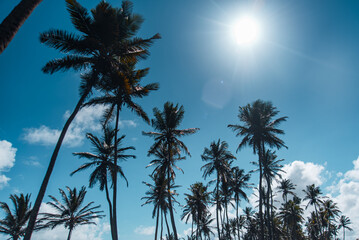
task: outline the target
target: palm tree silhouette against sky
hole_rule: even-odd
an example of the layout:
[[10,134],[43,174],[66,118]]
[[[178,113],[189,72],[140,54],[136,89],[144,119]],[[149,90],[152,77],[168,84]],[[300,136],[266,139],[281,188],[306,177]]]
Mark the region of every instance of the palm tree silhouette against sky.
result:
[[315,210],[315,213],[316,221],[318,224],[320,235],[322,235],[322,226],[318,213],[318,209],[323,202],[320,197],[322,196],[320,196],[322,193],[319,187],[316,187],[315,184],[310,185],[306,186],[306,189],[302,191],[305,193],[303,200],[308,200],[308,202],[306,206],[307,209],[309,205],[314,206]]
[[[237,151],[247,145],[251,146],[253,150],[253,153],[258,154],[259,170],[260,174],[259,181],[259,189],[262,189],[262,182],[263,174],[262,163],[265,150],[265,146],[274,147],[278,149],[282,147],[286,147],[283,141],[277,135],[285,134],[283,133],[285,132],[277,127],[283,122],[286,121],[287,117],[282,117],[275,119],[273,118],[280,112],[272,104],[271,102],[266,102],[258,99],[254,102],[243,107],[239,107],[239,112],[238,117],[241,122],[243,122],[243,125],[228,125],[236,134],[237,137],[244,137],[238,146]],[[259,212],[261,232],[260,239],[264,240],[264,226],[262,204],[263,206],[263,197],[261,191],[259,191]]]
[[78,192],[76,188],[72,189],[66,187],[68,194],[63,190],[59,189],[63,203],[54,197],[50,195],[48,196],[54,201],[47,203],[54,209],[55,213],[41,213],[41,217],[39,220],[40,229],[43,228],[49,228],[53,229],[58,226],[62,225],[69,230],[67,240],[70,240],[73,231],[77,226],[81,225],[96,224],[93,220],[104,217],[104,215],[99,215],[104,211],[96,211],[101,206],[92,206],[94,202],[90,202],[84,206],[84,200],[86,193],[86,188],[83,186]]
[[[122,169],[119,165],[115,165],[114,161],[115,147],[114,142],[115,134],[115,130],[110,128],[109,126],[103,126],[104,135],[101,140],[97,137],[90,133],[87,133],[87,138],[90,140],[91,144],[94,148],[95,153],[85,152],[74,153],[74,155],[78,156],[81,158],[85,158],[89,160],[89,162],[87,162],[71,173],[71,176],[77,172],[86,170],[90,168],[95,168],[93,172],[90,174],[89,183],[89,187],[93,187],[98,181],[101,192],[105,189],[106,197],[109,206],[110,218],[111,234],[114,239],[116,235],[114,227],[115,227],[113,216],[113,205],[110,198],[108,181],[110,181],[110,186],[112,186],[113,188],[114,176],[118,174],[128,183],[124,173]],[[135,148],[131,146],[129,147],[120,148],[121,143],[125,136],[123,135],[118,139],[117,144],[117,158],[121,160],[126,160],[129,158],[135,158],[135,156],[126,154],[124,153],[128,150],[135,150]]]
[[[120,9],[111,7],[111,5],[102,0],[90,13],[75,0],[66,0],[67,8],[70,14],[73,25],[80,33],[80,35],[74,34],[61,30],[50,30],[40,35],[40,41],[45,44],[62,52],[66,56],[51,61],[46,64],[42,70],[46,73],[53,73],[57,71],[70,69],[79,70],[88,70],[88,72],[82,76],[82,82],[80,88],[80,98],[74,110],[66,122],[63,128],[53,153],[45,176],[36,199],[24,240],[30,240],[38,212],[43,198],[61,146],[67,131],[71,123],[94,87],[98,86],[100,79],[110,72],[117,71],[121,71],[123,58],[134,61],[140,58],[144,58],[149,55],[148,48],[154,40],[161,37],[157,34],[148,39],[134,38],[143,21],[142,16],[132,13],[132,3],[128,1],[124,1]],[[116,222],[115,205],[114,207],[114,218]]]
[[228,146],[227,142],[219,140],[217,142],[213,141],[210,145],[210,148],[205,148],[203,153],[201,156],[202,160],[208,163],[201,167],[201,170],[204,170],[203,176],[205,179],[214,173],[216,173],[216,198],[215,196],[216,202],[216,208],[217,230],[218,238],[221,239],[219,224],[219,189],[220,191],[219,185],[221,181],[227,182],[231,170],[229,161],[236,159],[232,153],[228,150]]
[[30,215],[31,210],[30,195],[28,194],[24,196],[23,194],[18,195],[14,194],[15,195],[10,195],[10,199],[15,207],[12,212],[8,204],[4,202],[0,202],[0,208],[5,212],[4,218],[0,220],[0,233],[10,235],[11,239],[15,240],[19,239],[24,236],[25,232],[25,227]]
[[[148,154],[150,155],[155,153],[161,146],[165,149],[166,157],[168,164],[161,170],[167,172],[167,179],[171,179],[172,175],[171,166],[176,157],[176,155],[180,155],[182,150],[184,154],[191,155],[186,145],[178,138],[188,135],[193,134],[199,130],[198,128],[178,129],[184,117],[184,110],[183,106],[175,105],[167,101],[164,105],[163,111],[161,111],[157,108],[153,109],[154,117],[155,118],[151,120],[152,126],[158,132],[143,132],[143,135],[150,136],[154,138],[155,142],[150,148]],[[168,195],[169,209],[174,236],[175,240],[178,240],[178,236],[173,213],[172,199]],[[168,191],[170,191],[170,181],[167,182]]]
[[352,231],[354,230],[348,226],[352,224],[349,218],[343,215],[342,215],[339,220],[339,225],[338,227],[339,229],[343,228],[343,240],[345,240],[345,229],[349,229],[347,230]]

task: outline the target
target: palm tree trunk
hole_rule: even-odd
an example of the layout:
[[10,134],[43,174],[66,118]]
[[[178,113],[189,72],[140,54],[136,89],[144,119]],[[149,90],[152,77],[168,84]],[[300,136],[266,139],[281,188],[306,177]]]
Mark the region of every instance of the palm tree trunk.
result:
[[239,225],[239,198],[240,197],[236,196],[236,214],[237,230],[238,240],[240,240],[240,236]]
[[162,240],[163,232],[163,211],[161,208],[161,229],[160,236],[160,240]]
[[155,240],[157,240],[158,227],[159,219],[159,211],[160,207],[157,207],[157,214],[156,221],[155,236]]
[[217,176],[216,191],[216,196],[217,194],[216,199],[217,203],[216,204],[217,206],[216,207],[217,229],[218,234],[218,238],[221,240],[220,232],[219,223],[219,200],[218,202],[219,198],[219,174],[217,170]]
[[263,174],[262,165],[262,160],[264,149],[263,147],[263,150],[261,146],[259,146],[259,163],[260,171],[259,188],[259,208],[260,226],[260,240],[264,240],[264,228],[263,219],[263,215],[262,204],[263,206],[262,185]]
[[36,220],[40,207],[41,204],[46,191],[47,186],[55,164],[59,151],[67,131],[70,125],[77,114],[86,98],[92,89],[90,88],[86,90],[86,91],[81,97],[76,106],[73,112],[68,119],[65,124],[63,128],[55,148],[50,161],[49,165],[38,194],[33,208],[30,216],[26,231],[24,238],[24,240],[30,240],[35,224]]
[[113,212],[112,207],[111,201],[110,199],[108,187],[107,180],[106,179],[105,185],[106,197],[109,207],[110,219],[111,235],[113,240],[114,238],[114,233],[115,235],[114,230],[113,221],[112,210]]
[[272,218],[271,220],[270,209],[270,194],[271,190],[270,179],[266,178],[267,186],[266,198],[267,198],[266,206],[267,210],[267,226],[269,234],[269,239],[271,240],[273,239],[272,234],[272,230],[271,226],[272,226],[271,222]]
[[343,240],[345,240],[345,227],[343,227]]
[[72,233],[73,229],[74,228],[70,228],[67,239],[68,240],[72,239],[71,238]]
[[320,222],[317,210],[316,204],[314,204],[316,215],[318,227],[319,228],[320,238],[322,238],[322,225],[321,227],[322,224]]
[[191,239],[193,236],[193,231],[194,219],[192,218],[191,231]]
[[0,54],[2,53],[14,37],[20,28],[33,11],[42,1],[43,0],[22,0],[11,12],[2,22],[0,25]]
[[170,230],[166,215],[166,213],[164,213],[165,221],[168,234],[169,237],[170,234]]
[[[174,235],[174,239],[177,240],[178,240],[177,230],[176,229],[174,217],[172,203],[171,195],[170,190],[170,184],[171,180],[170,175],[170,167],[168,167],[167,172],[167,189],[169,194],[168,195],[168,199],[170,215],[172,227]],[[171,161],[172,159],[172,155],[171,151],[172,149],[170,147],[170,143],[167,143],[167,147],[169,158],[168,160]]]
[[119,118],[120,107],[121,106],[117,105],[116,114],[115,133],[115,148],[114,165],[116,169],[115,170],[113,187],[113,215],[114,235],[114,240],[118,240],[117,218],[117,150],[118,140],[117,135],[119,128],[118,130]]

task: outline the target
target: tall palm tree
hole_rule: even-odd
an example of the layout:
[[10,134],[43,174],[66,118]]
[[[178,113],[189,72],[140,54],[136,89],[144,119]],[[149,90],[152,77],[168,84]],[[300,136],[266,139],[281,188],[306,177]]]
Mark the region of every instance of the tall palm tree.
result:
[[308,200],[308,202],[306,206],[307,209],[309,205],[315,206],[314,207],[315,209],[315,213],[316,221],[318,224],[320,235],[322,235],[322,229],[321,231],[322,226],[318,213],[318,209],[323,202],[320,198],[320,196],[322,193],[319,187],[316,187],[315,184],[310,185],[306,186],[306,189],[302,191],[306,194],[305,195],[303,200]]
[[3,202],[0,202],[0,208],[4,211],[5,215],[4,219],[0,219],[0,233],[10,235],[10,239],[16,240],[25,235],[25,226],[30,216],[31,209],[30,196],[29,194],[26,195],[20,194],[20,196],[16,195],[10,195],[10,199],[14,206],[13,213],[7,203]]
[[3,52],[14,37],[20,28],[27,19],[38,5],[43,1],[41,0],[21,0],[5,19],[4,19],[0,25],[0,54]]
[[[126,183],[128,184],[127,180],[122,169],[119,165],[114,164],[115,145],[114,144],[115,130],[109,127],[104,125],[103,128],[104,134],[101,140],[97,137],[90,133],[87,133],[86,137],[90,140],[91,144],[94,148],[94,153],[84,152],[74,153],[74,155],[90,160],[81,166],[70,174],[72,175],[80,171],[86,170],[90,168],[94,168],[94,171],[90,174],[89,183],[89,187],[93,187],[95,184],[99,183],[101,192],[105,189],[106,197],[109,206],[111,233],[113,239],[116,235],[114,227],[113,211],[112,204],[109,193],[109,186],[108,182],[110,178],[110,187],[113,183],[114,175],[118,174],[125,179]],[[125,151],[130,150],[135,150],[135,148],[131,146],[129,147],[120,148],[121,142],[125,136],[123,135],[117,143],[117,158],[123,160],[130,158],[136,158],[132,155],[125,154]]]
[[[173,194],[167,191],[167,179],[163,173],[158,173],[150,176],[154,184],[143,182],[146,185],[151,189],[146,192],[146,196],[140,199],[144,199],[147,201],[141,206],[152,203],[154,207],[152,214],[152,218],[156,217],[155,240],[157,239],[158,231],[159,219],[161,214],[161,223],[163,223],[163,215],[166,216],[169,205],[167,196],[170,195],[173,201],[175,201]],[[165,217],[168,232],[168,236],[170,234],[167,222],[167,218]],[[162,232],[163,224],[161,224],[161,235],[160,239],[162,240]],[[171,184],[171,189],[178,188],[173,184]]]
[[216,212],[217,228],[218,238],[221,239],[219,224],[219,192],[220,188],[219,187],[220,182],[227,182],[229,174],[231,170],[229,162],[237,158],[228,150],[228,146],[227,142],[219,140],[217,142],[213,141],[210,145],[210,148],[205,148],[203,153],[201,156],[202,160],[208,163],[201,167],[201,170],[204,170],[203,176],[206,180],[206,178],[216,172],[216,198],[215,196],[216,202]]
[[232,175],[230,186],[231,190],[232,193],[233,191],[236,208],[236,221],[237,225],[236,230],[237,228],[237,235],[239,239],[240,237],[240,229],[239,225],[240,223],[239,210],[239,206],[240,198],[242,198],[248,202],[248,198],[244,190],[250,188],[250,184],[248,182],[250,178],[250,174],[245,174],[244,170],[237,167],[235,167],[231,169]]
[[349,229],[347,230],[352,231],[354,230],[348,226],[351,224],[352,224],[349,218],[350,217],[347,217],[343,215],[342,215],[339,220],[339,229],[342,228],[343,228],[343,240],[345,240],[345,229]]
[[[184,143],[179,139],[180,137],[192,134],[198,131],[198,128],[178,129],[184,117],[184,110],[183,106],[179,106],[169,102],[166,102],[164,105],[163,111],[161,111],[157,108],[152,109],[155,117],[151,122],[153,128],[158,132],[143,132],[143,134],[149,136],[154,137],[155,143],[151,146],[149,151],[149,155],[154,154],[158,150],[161,145],[166,148],[165,153],[167,154],[166,158],[168,163],[166,168],[161,169],[167,174],[167,179],[171,179],[171,168],[168,166],[171,166],[175,158],[175,155],[180,155],[181,151],[184,151],[185,154],[190,155],[188,149]],[[178,240],[178,236],[175,224],[174,216],[173,212],[172,199],[168,195],[169,208],[170,216],[175,240]],[[170,181],[167,182],[168,191],[170,191]]]
[[[271,102],[267,102],[260,100],[256,100],[256,101],[243,107],[239,107],[239,112],[238,117],[243,123],[243,125],[228,125],[236,134],[236,136],[241,136],[243,139],[238,146],[237,151],[247,145],[252,146],[254,154],[258,154],[260,174],[259,183],[259,189],[262,189],[262,180],[263,176],[262,165],[262,161],[265,151],[265,146],[274,147],[278,149],[282,147],[286,147],[283,141],[276,135],[283,134],[285,132],[277,127],[283,122],[286,121],[287,117],[281,117],[276,119],[272,119],[280,112],[272,104]],[[260,238],[262,240],[264,239],[264,227],[262,205],[263,197],[260,191],[259,198],[259,214],[261,231]]]
[[208,205],[210,198],[210,194],[211,193],[207,192],[207,187],[202,184],[204,183],[198,182],[196,183],[191,185],[189,190],[192,192],[189,194],[185,194],[186,198],[185,197],[186,204],[183,210],[183,214],[181,218],[182,220],[185,219],[186,224],[191,216],[192,222],[196,224],[197,227],[196,232],[196,239],[198,239],[200,232],[200,226],[203,222],[204,218],[208,213]]
[[284,223],[288,224],[288,226],[290,230],[290,235],[292,240],[302,239],[301,238],[301,224],[304,220],[302,216],[304,211],[300,206],[300,204],[294,200],[289,200],[288,202],[281,207],[279,216],[283,221]]
[[110,72],[121,70],[123,64],[120,62],[124,59],[134,60],[140,58],[144,58],[149,54],[148,49],[154,39],[161,37],[157,34],[147,39],[143,39],[134,37],[139,29],[143,20],[141,16],[132,13],[132,3],[128,1],[123,1],[121,9],[112,7],[103,0],[90,13],[75,0],[66,0],[68,10],[70,14],[73,25],[80,32],[80,36],[63,30],[50,30],[41,34],[40,39],[41,42],[66,54],[64,57],[50,61],[44,66],[43,71],[51,74],[57,71],[70,69],[79,70],[85,69],[90,71],[83,75],[80,90],[80,98],[74,110],[66,122],[62,130],[49,163],[49,165],[44,178],[34,205],[24,240],[30,240],[38,212],[57,158],[57,156],[68,128],[94,87],[97,87],[100,80]]
[[327,231],[330,237],[331,232],[330,229],[331,225],[332,227],[332,223],[331,221],[336,218],[335,217],[339,216],[340,212],[341,212],[338,207],[336,203],[332,202],[334,201],[330,199],[327,199],[323,201],[322,205],[322,209],[324,217],[324,219],[327,223]]
[[66,186],[68,193],[67,195],[63,189],[59,189],[62,199],[63,203],[54,197],[50,195],[48,196],[54,201],[48,203],[55,211],[57,213],[40,213],[43,217],[39,220],[40,224],[40,228],[49,228],[53,229],[58,226],[62,225],[69,230],[67,240],[70,240],[73,230],[80,225],[97,224],[92,220],[104,217],[104,215],[99,215],[104,211],[96,211],[101,206],[91,206],[95,202],[91,202],[82,207],[86,193],[86,188],[83,186],[78,192],[76,188],[72,189]]

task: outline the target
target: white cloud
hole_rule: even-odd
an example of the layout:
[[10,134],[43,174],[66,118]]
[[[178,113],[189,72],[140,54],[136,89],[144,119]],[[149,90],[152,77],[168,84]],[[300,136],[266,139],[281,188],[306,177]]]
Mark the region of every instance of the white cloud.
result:
[[155,226],[150,226],[146,227],[146,226],[141,225],[137,227],[136,227],[134,231],[136,234],[143,235],[153,235],[155,232]]
[[8,171],[14,166],[16,153],[17,149],[13,147],[11,143],[5,140],[1,140],[3,141],[0,141],[0,189],[7,185],[10,180],[11,179],[2,174],[4,171]]
[[[95,132],[101,129],[100,119],[102,118],[105,107],[101,105],[92,106],[81,109],[70,126],[68,130],[63,143],[69,147],[74,147],[78,146],[82,144],[85,137],[85,132]],[[60,129],[52,129],[47,126],[43,125],[38,128],[30,128],[24,129],[23,139],[28,142],[32,144],[38,144],[47,146],[56,144],[57,140],[60,135],[61,131]],[[127,127],[136,127],[137,125],[135,121],[131,120],[120,120],[119,124],[120,128]],[[70,111],[66,111],[64,115],[64,120],[67,120],[71,113]]]

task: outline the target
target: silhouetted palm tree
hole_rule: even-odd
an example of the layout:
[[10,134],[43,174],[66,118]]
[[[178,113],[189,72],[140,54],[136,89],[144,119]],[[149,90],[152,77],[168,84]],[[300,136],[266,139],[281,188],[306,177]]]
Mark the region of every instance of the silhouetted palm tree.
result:
[[250,188],[250,184],[248,182],[250,178],[250,174],[245,174],[244,170],[237,167],[231,168],[232,176],[230,185],[231,191],[234,195],[234,198],[236,206],[236,219],[237,225],[236,230],[237,228],[237,235],[239,239],[240,234],[239,219],[240,221],[239,214],[239,206],[240,198],[242,198],[248,202],[248,198],[244,190]]
[[[25,237],[25,240],[30,240],[35,221],[51,175],[56,161],[57,156],[67,131],[71,123],[94,87],[98,86],[99,79],[114,71],[121,71],[123,67],[122,61],[126,59],[134,61],[138,58],[144,58],[149,54],[147,49],[155,39],[159,38],[158,34],[148,39],[143,39],[134,37],[140,27],[143,20],[141,16],[136,14],[132,14],[132,3],[128,1],[123,1],[121,9],[114,8],[109,4],[102,0],[90,13],[75,0],[67,0],[67,7],[70,14],[73,25],[80,33],[80,35],[73,34],[62,30],[50,30],[40,35],[41,42],[66,54],[64,57],[48,62],[42,70],[46,73],[53,73],[57,71],[70,69],[79,70],[84,69],[91,70],[82,76],[82,82],[80,88],[80,98],[73,112],[65,123],[51,158],[47,171],[36,199]],[[114,221],[116,219],[114,205]]]
[[55,211],[57,213],[40,213],[43,217],[39,220],[40,224],[40,228],[49,228],[53,229],[60,225],[64,225],[65,228],[69,229],[67,240],[71,240],[71,235],[74,229],[79,225],[96,224],[93,220],[95,219],[104,217],[104,215],[98,215],[104,211],[93,211],[100,207],[99,205],[94,207],[90,206],[95,202],[91,202],[82,207],[84,203],[84,198],[86,194],[86,189],[84,185],[78,193],[76,188],[72,189],[66,187],[68,191],[68,195],[61,189],[59,189],[62,199],[63,203],[54,197],[50,195],[48,196],[54,201],[48,203]]
[[[262,166],[262,161],[265,151],[265,145],[271,147],[275,147],[278,149],[282,147],[286,147],[283,141],[276,135],[285,134],[283,130],[276,128],[284,121],[286,121],[287,117],[283,117],[276,119],[272,119],[279,113],[271,102],[265,102],[261,100],[256,100],[256,101],[243,107],[240,107],[238,117],[243,123],[243,125],[228,125],[236,134],[236,136],[244,137],[238,146],[237,151],[247,145],[251,146],[253,148],[253,152],[258,154],[259,160],[260,177],[259,180],[259,189],[262,189],[262,179],[263,175]],[[259,214],[261,230],[260,239],[264,240],[264,227],[262,205],[263,197],[260,191],[259,198]]]
[[[71,176],[77,172],[89,169],[90,168],[95,168],[93,172],[90,174],[89,183],[89,187],[93,187],[95,184],[99,183],[101,192],[105,189],[106,197],[109,206],[110,218],[110,222],[112,238],[115,238],[116,234],[114,228],[115,225],[113,217],[113,210],[111,201],[109,193],[109,187],[108,182],[110,179],[110,186],[113,186],[113,182],[115,173],[120,174],[121,177],[125,179],[128,186],[127,180],[122,169],[119,165],[115,165],[114,162],[115,147],[114,142],[115,134],[115,130],[110,128],[109,126],[103,126],[104,135],[102,136],[101,140],[97,137],[90,133],[87,133],[86,137],[90,140],[91,144],[94,148],[94,153],[85,152],[73,153],[81,158],[85,158],[89,160],[89,162],[87,162],[71,173]],[[130,158],[135,158],[135,155],[129,155],[125,154],[125,151],[130,150],[135,150],[135,148],[131,146],[129,147],[120,148],[121,142],[126,136],[122,135],[117,142],[117,158],[123,160]]]
[[221,239],[219,224],[219,210],[220,206],[219,199],[219,190],[220,190],[219,186],[220,182],[226,182],[229,180],[228,177],[231,170],[229,162],[237,158],[228,150],[228,145],[226,142],[219,139],[217,142],[213,141],[210,145],[210,148],[205,148],[203,153],[201,156],[202,160],[208,163],[201,167],[201,170],[204,170],[203,176],[206,180],[206,178],[216,172],[216,190],[215,188],[216,194],[215,198],[216,200],[216,212],[217,228],[218,238]]
[[20,194],[20,196],[16,195],[10,195],[10,199],[14,206],[13,213],[7,203],[3,202],[0,202],[0,207],[4,212],[4,218],[0,220],[0,233],[12,236],[8,239],[16,240],[25,235],[25,226],[30,216],[31,209],[30,196],[29,194],[26,195]]
[[[192,192],[189,194],[185,194],[186,198],[185,197],[186,204],[183,210],[183,214],[181,218],[182,220],[185,219],[186,224],[191,216],[192,222],[196,224],[197,228],[196,233],[196,239],[198,239],[200,232],[199,228],[203,221],[205,216],[207,216],[208,212],[208,205],[210,198],[210,194],[211,193],[207,192],[207,187],[202,184],[204,183],[198,182],[192,185],[191,185],[189,190]],[[193,235],[193,231],[192,229],[192,233]]]
[[352,224],[349,218],[350,217],[347,217],[343,215],[342,215],[339,220],[339,225],[338,227],[339,229],[343,228],[343,240],[345,240],[345,229],[349,229],[347,230],[352,231],[354,230],[348,226]]
[[283,221],[286,225],[287,223],[290,230],[290,238],[293,240],[301,239],[301,224],[304,220],[302,216],[304,211],[303,210],[300,206],[300,202],[294,200],[290,200],[280,208],[280,212],[279,216]]
[[278,188],[281,193],[282,191],[282,197],[285,204],[288,200],[288,195],[290,194],[294,196],[295,196],[295,193],[291,190],[295,190],[295,185],[288,179],[282,179],[279,183],[279,184]]
[[329,234],[329,238],[330,238],[332,222],[331,221],[336,218],[335,217],[339,216],[340,212],[341,212],[338,207],[336,203],[332,202],[334,201],[330,199],[327,199],[323,201],[322,206],[323,217],[327,224],[327,233]]
[[306,189],[302,191],[306,194],[305,195],[303,200],[308,200],[308,202],[306,206],[307,209],[309,205],[310,205],[314,206],[315,210],[315,215],[317,224],[318,224],[320,235],[322,235],[322,229],[321,231],[322,226],[318,213],[318,209],[323,202],[320,198],[320,196],[322,193],[319,187],[316,187],[315,184],[310,185],[306,186]]
[[27,19],[31,14],[36,7],[43,1],[41,0],[21,0],[11,12],[2,22],[0,25],[0,54],[3,52],[14,37],[20,28]]
[[[153,108],[154,118],[151,122],[154,129],[159,132],[143,132],[143,134],[149,136],[154,137],[155,143],[151,146],[148,155],[156,154],[154,153],[161,147],[167,150],[161,151],[167,155],[165,158],[168,162],[167,167],[162,169],[167,175],[167,179],[171,179],[171,169],[169,166],[173,165],[175,155],[180,155],[181,151],[184,151],[184,153],[190,155],[189,151],[183,142],[178,138],[180,137],[192,134],[198,131],[198,128],[178,129],[183,119],[184,115],[184,110],[183,106],[179,106],[169,102],[166,102],[164,105],[163,111],[161,111],[157,108]],[[178,240],[178,236],[175,224],[172,201],[168,195],[169,209],[174,236],[175,240]],[[170,181],[167,182],[168,191],[170,191]]]
[[[160,239],[162,240],[163,222],[163,214],[165,218],[168,234],[170,234],[166,216],[169,205],[168,200],[168,194],[172,199],[172,201],[176,201],[174,198],[174,193],[169,193],[167,190],[167,180],[164,173],[157,173],[159,174],[150,175],[151,179],[153,180],[154,184],[143,182],[146,185],[151,189],[146,192],[146,196],[140,199],[144,199],[147,201],[141,206],[152,203],[154,207],[152,214],[152,218],[156,217],[156,221],[155,240],[157,239],[158,231],[159,219],[161,214],[161,234]],[[171,189],[177,188],[178,186],[171,184]]]

